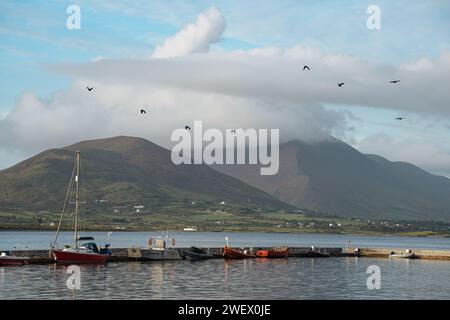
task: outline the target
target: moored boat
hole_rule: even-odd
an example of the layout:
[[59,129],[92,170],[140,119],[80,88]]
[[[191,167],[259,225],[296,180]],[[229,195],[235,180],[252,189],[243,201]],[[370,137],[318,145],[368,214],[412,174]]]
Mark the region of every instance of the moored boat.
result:
[[9,266],[18,266],[27,264],[30,262],[30,258],[29,257],[21,256],[9,255],[5,252],[2,252],[0,255],[0,266],[8,265]]
[[257,257],[262,258],[267,258],[269,254],[269,251],[267,250],[257,250],[256,255]]
[[149,249],[144,249],[140,250],[141,252],[141,260],[182,260],[183,256],[181,255],[180,250],[174,247],[176,243],[175,239],[167,235],[163,236],[154,238],[150,238],[148,242]]
[[390,253],[389,258],[397,258],[412,259],[416,258],[416,255],[412,252],[410,250],[406,250],[406,252],[402,253],[398,253],[392,252]]
[[247,250],[241,250],[233,249],[225,245],[223,253],[223,257],[226,259],[237,259],[254,258],[257,256],[251,253],[252,252],[247,252]]
[[183,256],[187,259],[192,260],[203,260],[212,259],[216,257],[212,254],[209,254],[205,249],[201,248],[194,247],[190,247],[188,250],[184,250],[183,252]]
[[[80,237],[78,234],[78,222],[80,202],[80,192],[79,188],[80,178],[80,152],[77,150],[75,165],[67,192],[66,198],[61,215],[53,244],[51,246],[51,251],[56,262],[59,263],[69,264],[84,263],[104,263],[110,254],[109,245],[105,245],[105,248],[99,250],[96,244],[92,242],[85,243],[80,245],[78,241],[93,241],[94,237]],[[73,182],[75,182],[75,204],[74,227],[74,245],[65,245],[65,249],[60,249],[56,248],[56,245],[68,199],[71,191]],[[74,177],[74,172],[75,174],[75,180]]]
[[268,258],[287,258],[288,256],[288,247],[286,246],[282,246],[284,247],[271,248],[273,249],[268,250]]

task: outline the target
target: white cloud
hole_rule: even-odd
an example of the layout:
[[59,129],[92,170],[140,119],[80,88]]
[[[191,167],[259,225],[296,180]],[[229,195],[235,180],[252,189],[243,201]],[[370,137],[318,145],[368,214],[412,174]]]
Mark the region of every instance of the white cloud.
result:
[[450,177],[450,150],[446,150],[445,147],[434,142],[409,138],[395,138],[388,136],[390,135],[380,133],[368,137],[359,142],[357,147],[361,152],[381,155],[393,161],[406,161],[435,173],[445,175]]
[[[199,92],[211,92],[229,95],[260,98],[293,103],[320,103],[393,109],[409,112],[450,116],[448,105],[450,98],[450,92],[447,87],[450,82],[450,52],[444,52],[439,58],[429,61],[434,67],[424,70],[411,70],[390,65],[368,63],[353,56],[338,54],[326,54],[317,49],[306,47],[301,45],[286,50],[270,48],[246,51],[199,53],[173,59],[128,60],[107,60],[81,65],[66,65],[52,68],[56,71],[82,78],[90,78],[100,81],[104,79],[117,82],[124,81],[183,88]],[[310,65],[311,71],[300,71],[304,64]],[[394,85],[387,82],[400,78],[400,83]],[[337,87],[336,82],[346,82],[342,88]]]
[[173,58],[199,52],[208,52],[211,44],[215,43],[219,41],[225,29],[226,25],[225,19],[221,13],[217,8],[213,7],[204,12],[199,15],[195,23],[191,23],[187,25],[175,35],[165,40],[163,44],[157,46],[152,56],[154,58]]
[[[67,145],[80,140],[120,135],[140,136],[168,147],[171,131],[201,119],[206,127],[224,128],[279,128],[283,141],[294,139],[310,141],[325,139],[332,134],[347,137],[351,131],[346,122],[352,113],[327,110],[324,105],[366,106],[399,110],[399,114],[418,113],[449,117],[450,92],[447,87],[450,82],[450,53],[446,52],[436,59],[423,59],[398,66],[369,63],[351,55],[325,53],[316,48],[300,45],[285,49],[271,47],[229,52],[208,52],[210,44],[219,40],[225,28],[225,21],[217,9],[213,8],[199,16],[196,22],[185,27],[155,50],[154,57],[162,58],[177,57],[177,59],[154,59],[138,60],[128,59],[110,60],[102,58],[83,64],[70,64],[47,67],[53,71],[75,77],[70,90],[57,92],[48,100],[41,99],[32,93],[23,93],[12,112],[0,121],[0,150],[30,153],[51,147]],[[427,168],[450,172],[448,155],[436,145],[430,146],[420,142],[416,150],[425,150],[434,156],[435,162],[411,151],[400,153],[395,148],[399,142],[383,142],[372,137],[361,142],[362,151],[381,154],[395,160],[407,160]],[[398,85],[390,85],[388,80],[402,79]],[[311,71],[301,71],[304,64],[311,66]],[[144,106],[148,115],[142,115],[138,112]],[[91,93],[86,91],[86,85],[95,87]],[[344,87],[338,89],[336,82],[345,82]]]

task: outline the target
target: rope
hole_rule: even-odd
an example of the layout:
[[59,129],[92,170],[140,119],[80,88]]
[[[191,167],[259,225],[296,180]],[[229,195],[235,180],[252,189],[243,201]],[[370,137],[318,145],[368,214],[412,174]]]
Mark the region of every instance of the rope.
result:
[[74,167],[71,176],[70,182],[68,187],[67,190],[64,204],[62,210],[60,218],[58,225],[57,231],[55,237],[55,238],[51,247],[54,248],[58,238],[62,222],[63,217],[70,193],[71,188],[75,171],[75,165]]

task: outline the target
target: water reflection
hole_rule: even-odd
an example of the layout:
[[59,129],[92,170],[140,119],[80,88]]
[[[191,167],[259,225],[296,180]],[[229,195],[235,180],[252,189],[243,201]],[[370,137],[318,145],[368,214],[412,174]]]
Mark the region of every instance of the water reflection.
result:
[[[363,258],[291,258],[287,259],[258,259],[228,260],[218,259],[203,261],[168,261],[113,263],[97,266],[81,265],[81,290],[71,290],[67,288],[66,281],[70,275],[66,273],[67,266],[51,265],[29,265],[21,267],[0,268],[0,295],[2,299],[183,299],[373,299],[435,299],[450,299],[450,270],[448,262],[416,260]],[[368,290],[366,286],[367,275],[366,270],[368,265],[379,265],[382,273],[382,290]]]

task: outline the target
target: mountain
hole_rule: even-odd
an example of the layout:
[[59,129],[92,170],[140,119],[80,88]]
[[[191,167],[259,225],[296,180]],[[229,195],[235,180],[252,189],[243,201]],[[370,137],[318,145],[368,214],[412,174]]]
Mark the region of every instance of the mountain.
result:
[[81,177],[89,200],[100,200],[113,206],[143,204],[150,208],[156,206],[169,206],[175,203],[190,203],[194,201],[225,201],[227,205],[249,206],[279,209],[293,208],[291,206],[260,190],[231,177],[218,172],[205,165],[173,165],[170,151],[144,139],[132,137],[121,136],[105,139],[85,141],[63,148],[47,150],[14,166],[0,172],[0,206],[2,210],[23,208],[56,211],[61,209],[74,164],[76,150],[81,151]]
[[402,162],[392,162],[379,156],[363,154],[341,141],[335,139],[312,144],[295,141],[280,145],[280,170],[275,176],[260,176],[258,165],[219,165],[213,167],[221,172],[240,179],[245,182],[269,193],[281,200],[301,208],[320,211],[329,214],[350,217],[389,219],[430,220],[450,221],[450,179],[433,175],[411,164]]

